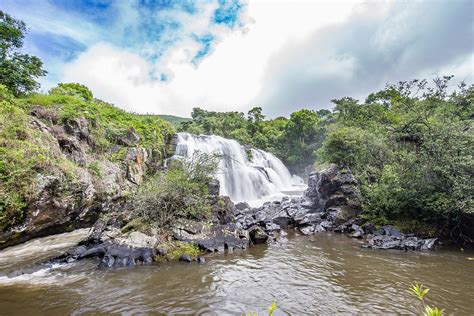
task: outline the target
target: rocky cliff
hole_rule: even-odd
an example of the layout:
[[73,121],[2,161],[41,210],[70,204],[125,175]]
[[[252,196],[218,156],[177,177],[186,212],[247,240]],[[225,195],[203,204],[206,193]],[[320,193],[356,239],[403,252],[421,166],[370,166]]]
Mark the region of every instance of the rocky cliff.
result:
[[[0,223],[0,249],[37,237],[68,231],[78,228],[91,226],[102,214],[110,212],[115,209],[124,207],[128,198],[144,180],[147,170],[160,168],[167,154],[166,150],[158,151],[154,148],[143,146],[141,140],[142,136],[132,128],[122,129],[110,138],[103,129],[111,126],[99,123],[99,118],[72,117],[68,118],[61,118],[62,107],[30,106],[23,117],[25,122],[22,137],[40,150],[38,156],[28,168],[26,175],[21,181],[26,182],[8,185],[25,188],[22,197],[25,204],[17,207],[5,206],[3,219]],[[15,139],[8,144],[15,149],[22,139]],[[101,143],[105,138],[114,139],[105,146]],[[12,164],[12,168],[19,168],[21,162]],[[5,189],[7,196],[12,196],[12,192]],[[4,187],[9,183],[3,183]],[[10,177],[7,181],[15,178]]]

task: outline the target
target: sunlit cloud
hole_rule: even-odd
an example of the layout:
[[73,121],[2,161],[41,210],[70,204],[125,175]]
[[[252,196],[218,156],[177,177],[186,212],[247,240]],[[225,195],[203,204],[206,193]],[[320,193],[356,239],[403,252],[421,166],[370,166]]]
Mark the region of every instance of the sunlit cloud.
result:
[[2,5],[6,11],[28,23],[31,31],[26,40],[26,50],[43,58],[50,74],[41,81],[45,90],[61,81],[80,82],[90,87],[98,98],[111,102],[125,109],[142,113],[162,113],[189,116],[192,108],[197,106],[212,110],[246,110],[259,104],[270,116],[287,115],[298,108],[309,107],[315,109],[331,107],[330,100],[342,96],[362,97],[390,82],[450,73],[460,80],[473,81],[473,20],[470,0],[440,1],[331,1],[275,0],[226,1],[220,0],[196,1],[61,1],[5,0]]

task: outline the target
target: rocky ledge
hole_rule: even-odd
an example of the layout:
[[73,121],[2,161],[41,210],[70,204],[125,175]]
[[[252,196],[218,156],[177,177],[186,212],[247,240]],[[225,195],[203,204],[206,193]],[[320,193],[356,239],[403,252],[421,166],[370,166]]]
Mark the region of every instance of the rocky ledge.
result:
[[333,231],[337,233],[344,233],[354,238],[364,238],[366,243],[363,247],[375,249],[424,250],[433,250],[438,244],[438,238],[423,239],[410,234],[403,234],[394,227],[389,225],[377,229],[363,218],[358,217],[361,213],[361,197],[357,181],[350,171],[341,171],[334,164],[325,169],[317,172],[312,172],[309,177],[308,188],[301,198],[285,198],[280,201],[268,202],[258,208],[251,208],[247,203],[240,203],[236,205],[236,215],[237,227],[250,231],[259,230],[259,241],[272,241],[273,232],[290,227],[297,229],[300,233],[307,235],[329,231]]
[[[328,168],[310,174],[308,188],[302,196],[297,198],[284,198],[279,201],[268,202],[257,208],[252,208],[246,203],[235,204],[227,197],[218,197],[219,184],[215,182],[210,183],[210,191],[213,195],[213,217],[207,221],[178,220],[167,229],[167,240],[193,244],[203,252],[221,252],[245,249],[255,244],[273,242],[276,238],[275,232],[291,228],[305,235],[329,231],[346,234],[353,238],[364,238],[366,242],[363,247],[376,249],[421,250],[433,250],[438,244],[438,239],[422,239],[412,235],[402,233],[394,227],[389,225],[378,229],[357,216],[361,213],[361,200],[356,179],[350,172],[343,172],[333,165]],[[48,264],[74,261],[94,257],[100,258],[99,267],[127,266],[150,263],[166,255],[169,250],[161,246],[165,240],[162,232],[153,231],[146,234],[136,231],[123,233],[124,221],[118,216],[111,216],[107,221],[98,220],[92,229],[87,239],[63,254],[50,260]],[[179,261],[205,263],[203,256],[194,256],[185,252],[179,256]]]

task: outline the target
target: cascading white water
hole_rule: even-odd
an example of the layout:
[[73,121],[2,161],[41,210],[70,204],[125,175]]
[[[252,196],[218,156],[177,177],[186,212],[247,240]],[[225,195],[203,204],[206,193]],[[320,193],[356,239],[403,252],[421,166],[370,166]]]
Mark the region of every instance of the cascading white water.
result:
[[196,150],[205,153],[216,153],[222,156],[217,176],[220,182],[220,194],[229,196],[235,202],[248,202],[254,205],[268,197],[282,195],[286,191],[296,191],[301,190],[302,179],[296,176],[292,176],[288,170],[278,158],[271,154],[262,150],[252,148],[251,151],[252,158],[249,160],[244,146],[240,145],[237,141],[213,135],[195,135],[187,133],[177,133],[177,144],[175,154],[175,158],[184,157],[190,158]]

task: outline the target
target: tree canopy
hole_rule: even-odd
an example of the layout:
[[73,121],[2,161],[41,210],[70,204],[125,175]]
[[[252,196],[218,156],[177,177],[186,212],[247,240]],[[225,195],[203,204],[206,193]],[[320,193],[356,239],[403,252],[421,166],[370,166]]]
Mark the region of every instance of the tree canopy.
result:
[[7,87],[16,96],[26,93],[31,92],[39,88],[39,84],[36,80],[38,77],[46,75],[46,71],[42,69],[42,62],[38,57],[26,54],[21,54],[20,49],[22,48],[25,35],[27,31],[25,23],[12,17],[3,11],[0,11],[0,83]]

